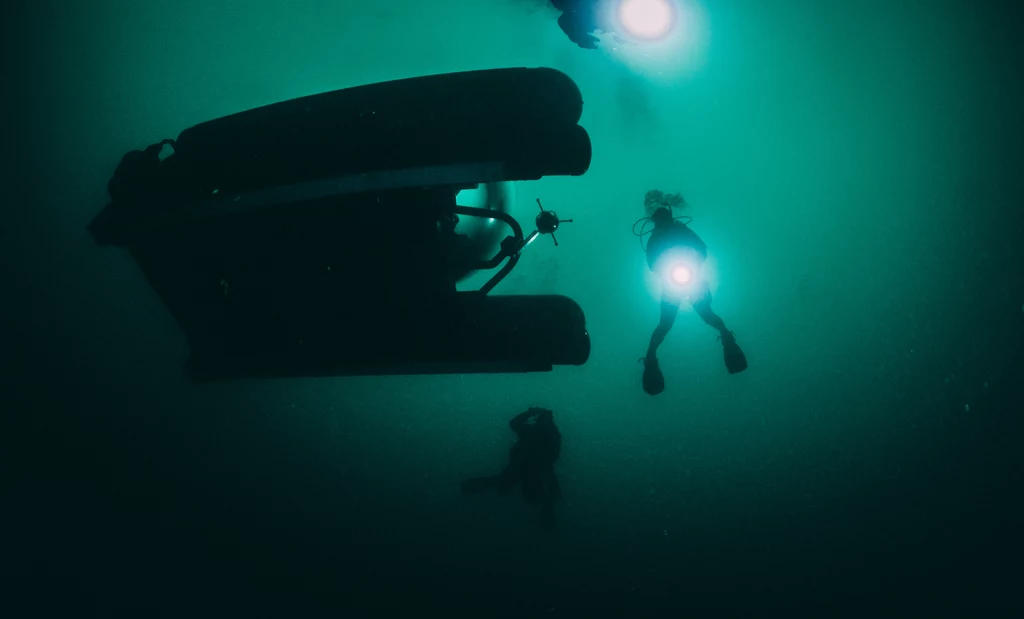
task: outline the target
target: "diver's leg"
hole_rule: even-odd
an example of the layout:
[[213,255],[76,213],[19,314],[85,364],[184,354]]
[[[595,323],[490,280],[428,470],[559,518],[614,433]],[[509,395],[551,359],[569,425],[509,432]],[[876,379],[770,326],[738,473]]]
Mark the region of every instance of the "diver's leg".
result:
[[647,358],[652,359],[656,357],[656,352],[673,326],[679,310],[679,304],[664,296],[661,303],[661,310],[659,323],[651,337],[647,354]]
[[704,293],[700,299],[693,304],[694,309],[703,321],[724,336],[728,331],[723,319],[714,313],[711,306],[711,295],[709,291]]
[[462,484],[462,492],[466,495],[470,495],[487,490],[496,489],[499,495],[506,495],[511,492],[514,486],[519,480],[519,476],[517,463],[514,459],[501,473],[491,476],[467,479]]
[[644,391],[651,395],[660,394],[664,389],[664,379],[656,355],[657,350],[663,342],[673,325],[679,310],[679,304],[668,298],[663,298],[661,305],[661,315],[659,323],[652,335],[646,357],[643,359],[644,365],[642,384]]
[[741,372],[747,368],[747,362],[745,355],[736,342],[734,334],[728,330],[723,320],[711,310],[711,292],[706,287],[701,299],[693,304],[694,309],[705,323],[719,331],[724,351],[724,361],[730,374]]

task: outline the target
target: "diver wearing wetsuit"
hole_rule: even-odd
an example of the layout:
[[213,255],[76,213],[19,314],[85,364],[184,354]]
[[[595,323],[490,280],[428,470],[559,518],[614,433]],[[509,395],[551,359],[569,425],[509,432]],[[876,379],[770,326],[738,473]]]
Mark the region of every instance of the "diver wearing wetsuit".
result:
[[[723,320],[712,311],[710,290],[706,281],[700,274],[701,268],[707,257],[707,245],[686,225],[674,219],[670,207],[662,206],[657,208],[650,217],[655,226],[646,248],[647,259],[650,270],[662,275],[663,287],[660,320],[652,335],[647,353],[644,359],[643,389],[649,394],[656,395],[664,391],[664,379],[656,355],[657,350],[674,324],[678,312],[683,301],[688,301],[704,322],[719,331],[724,350],[725,363],[730,374],[746,370],[747,362],[744,354],[737,344],[733,333],[727,329]],[[661,192],[651,191],[648,195],[648,201],[655,197],[662,197]]]
[[509,421],[509,428],[518,435],[518,441],[510,450],[508,466],[499,475],[469,479],[462,483],[462,494],[471,495],[495,487],[500,495],[508,495],[517,484],[521,484],[522,497],[528,504],[541,506],[541,524],[547,528],[555,525],[553,505],[561,496],[560,489],[553,467],[560,454],[561,435],[553,420],[552,410],[533,407]]

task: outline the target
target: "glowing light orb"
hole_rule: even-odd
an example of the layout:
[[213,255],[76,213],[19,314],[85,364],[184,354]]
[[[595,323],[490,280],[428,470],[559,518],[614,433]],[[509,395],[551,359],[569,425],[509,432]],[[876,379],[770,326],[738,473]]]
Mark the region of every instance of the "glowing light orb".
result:
[[646,39],[657,39],[667,34],[673,25],[673,15],[668,0],[622,0],[619,9],[619,19],[626,30],[633,36]]
[[684,265],[676,265],[671,272],[671,278],[674,283],[678,285],[684,285],[689,283],[693,277],[690,269]]

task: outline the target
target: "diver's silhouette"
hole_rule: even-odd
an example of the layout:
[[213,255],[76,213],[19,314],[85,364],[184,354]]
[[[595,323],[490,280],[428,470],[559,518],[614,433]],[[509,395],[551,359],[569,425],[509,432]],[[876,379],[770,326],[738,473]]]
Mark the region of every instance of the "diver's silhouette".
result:
[[731,374],[747,369],[747,362],[744,354],[737,344],[733,333],[727,329],[723,320],[711,310],[712,297],[707,283],[701,273],[701,268],[707,256],[707,245],[685,224],[673,218],[671,207],[684,203],[679,195],[667,195],[653,189],[645,197],[645,206],[649,209],[657,206],[650,218],[655,227],[645,249],[649,268],[662,276],[663,286],[660,321],[652,335],[647,353],[644,359],[643,389],[649,394],[656,395],[664,391],[664,378],[655,354],[673,325],[682,301],[688,301],[704,322],[719,331],[724,350],[725,365]]
[[498,475],[468,479],[462,483],[462,493],[467,496],[496,487],[499,494],[505,496],[512,492],[517,484],[521,484],[522,497],[528,504],[541,506],[541,524],[546,527],[554,527],[554,502],[560,498],[560,489],[553,467],[559,456],[561,443],[561,435],[553,420],[553,412],[547,409],[532,407],[509,421],[509,428],[518,435],[518,441],[510,450],[508,466]]
[[596,49],[599,39],[592,34],[598,30],[603,30],[602,25],[599,21],[598,2],[594,0],[551,0],[551,4],[558,10],[563,12],[558,19],[559,26],[572,42],[585,49]]

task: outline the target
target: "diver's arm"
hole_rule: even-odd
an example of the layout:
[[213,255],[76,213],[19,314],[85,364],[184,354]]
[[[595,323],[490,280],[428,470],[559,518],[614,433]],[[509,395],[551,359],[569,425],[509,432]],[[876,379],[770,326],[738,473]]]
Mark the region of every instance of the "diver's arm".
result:
[[650,271],[654,271],[656,263],[661,254],[660,247],[660,236],[658,231],[653,231],[648,241],[646,247],[646,257]]
[[706,260],[708,253],[706,244],[694,233],[694,238],[696,242],[694,246],[695,251],[700,255],[702,261]]
[[535,414],[532,410],[528,410],[514,417],[509,423],[510,429],[518,435],[521,433],[525,426],[528,419]]
[[530,409],[518,415],[509,422],[510,429],[516,433],[521,435],[521,431],[525,429],[527,420],[533,417],[537,417],[546,413],[551,413],[547,409],[535,407],[531,407]]

